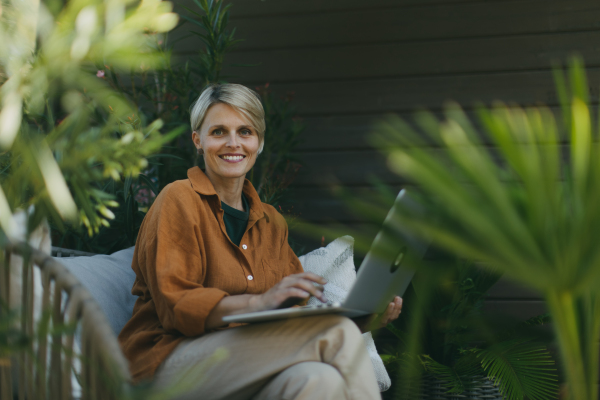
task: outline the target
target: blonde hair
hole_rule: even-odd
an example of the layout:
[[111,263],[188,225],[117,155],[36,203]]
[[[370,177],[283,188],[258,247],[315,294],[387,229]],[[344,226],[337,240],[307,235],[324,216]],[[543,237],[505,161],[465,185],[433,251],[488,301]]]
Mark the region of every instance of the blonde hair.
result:
[[214,104],[223,103],[232,107],[244,115],[250,122],[253,127],[257,132],[260,145],[258,151],[258,155],[262,152],[264,145],[264,135],[266,127],[264,115],[264,110],[258,94],[254,91],[240,84],[226,83],[228,84],[212,84],[205,88],[197,100],[191,107],[190,114],[191,127],[193,131],[199,131],[208,110]]

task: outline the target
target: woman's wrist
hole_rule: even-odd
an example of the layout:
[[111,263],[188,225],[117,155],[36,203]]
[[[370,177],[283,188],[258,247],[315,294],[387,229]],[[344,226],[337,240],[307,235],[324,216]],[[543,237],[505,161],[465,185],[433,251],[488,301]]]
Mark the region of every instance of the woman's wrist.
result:
[[263,295],[253,295],[249,298],[248,302],[247,311],[245,312],[255,312],[262,311],[264,310],[264,306],[262,300]]
[[251,312],[261,310],[260,305],[260,299],[256,299],[261,296],[259,295],[242,294],[244,295],[239,295],[227,296],[220,300],[209,314],[205,322],[205,329],[208,330],[214,329],[226,325],[221,319],[226,316]]

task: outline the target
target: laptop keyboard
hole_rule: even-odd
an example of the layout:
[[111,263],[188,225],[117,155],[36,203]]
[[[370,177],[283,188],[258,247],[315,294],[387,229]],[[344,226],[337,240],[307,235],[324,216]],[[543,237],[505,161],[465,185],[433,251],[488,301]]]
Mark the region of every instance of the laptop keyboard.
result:
[[315,304],[317,305],[307,305],[299,307],[299,308],[304,309],[326,308],[339,307],[342,305],[338,302],[334,302],[328,301],[330,302]]

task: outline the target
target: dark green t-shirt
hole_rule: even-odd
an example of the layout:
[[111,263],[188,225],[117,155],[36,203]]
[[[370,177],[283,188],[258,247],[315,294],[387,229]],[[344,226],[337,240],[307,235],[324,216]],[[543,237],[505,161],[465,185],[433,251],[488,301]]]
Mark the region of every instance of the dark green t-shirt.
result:
[[248,202],[244,194],[242,192],[242,199],[243,207],[245,211],[241,211],[229,206],[223,202],[220,202],[224,211],[224,221],[227,234],[232,242],[239,246],[241,240],[245,232],[249,218],[249,207]]

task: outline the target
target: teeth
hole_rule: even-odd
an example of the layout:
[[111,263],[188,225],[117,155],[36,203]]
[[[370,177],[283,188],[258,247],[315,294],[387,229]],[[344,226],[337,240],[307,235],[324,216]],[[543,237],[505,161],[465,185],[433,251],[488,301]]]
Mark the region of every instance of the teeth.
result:
[[222,158],[226,160],[235,161],[239,161],[243,159],[245,157],[243,156],[223,156]]

